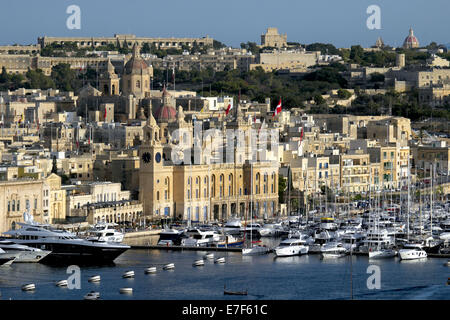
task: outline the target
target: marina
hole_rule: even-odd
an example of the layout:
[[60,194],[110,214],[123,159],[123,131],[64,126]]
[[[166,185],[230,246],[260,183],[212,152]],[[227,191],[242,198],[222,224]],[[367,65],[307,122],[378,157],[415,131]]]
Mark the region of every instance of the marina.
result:
[[[59,266],[50,266],[43,264],[18,264],[0,268],[0,289],[3,299],[37,300],[50,299],[81,300],[91,291],[98,292],[102,300],[117,299],[121,300],[136,299],[168,300],[173,299],[206,300],[237,299],[255,300],[263,299],[350,299],[350,256],[334,259],[321,259],[319,254],[275,258],[274,254],[246,256],[236,252],[222,253],[227,263],[216,263],[206,260],[202,268],[192,268],[193,261],[202,259],[207,251],[174,251],[130,249],[117,259],[113,266],[90,266],[81,268],[81,289],[69,289],[65,287],[55,287],[55,281],[67,277],[66,268]],[[352,276],[354,299],[450,299],[450,287],[446,285],[448,274],[447,259],[442,258],[406,261],[395,258],[370,261],[367,256],[352,256]],[[367,269],[369,265],[378,265],[381,271],[381,290],[369,290],[366,285],[368,276]],[[224,285],[229,292],[248,291],[246,296],[224,294]],[[101,275],[102,281],[94,283],[86,281],[93,274]],[[132,269],[136,272],[134,278],[122,279],[121,275]],[[20,286],[31,283],[35,284],[35,289],[31,291],[22,291]],[[177,267],[169,271],[159,272],[170,262]],[[120,288],[132,288],[132,294],[121,294]],[[155,266],[158,272],[145,274],[149,266]],[[266,245],[276,245],[267,241]]]

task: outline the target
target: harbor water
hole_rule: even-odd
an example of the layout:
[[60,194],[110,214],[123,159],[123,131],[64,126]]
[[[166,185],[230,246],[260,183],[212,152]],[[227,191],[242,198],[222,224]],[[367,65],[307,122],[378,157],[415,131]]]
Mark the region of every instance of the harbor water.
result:
[[[54,286],[57,280],[68,279],[67,266],[51,266],[40,263],[22,264],[16,263],[0,268],[0,285],[1,299],[38,300],[80,300],[90,291],[100,292],[100,299],[181,300],[211,300],[232,299],[255,300],[261,299],[290,300],[315,299],[350,299],[352,291],[354,299],[425,299],[448,300],[450,296],[450,286],[446,285],[447,279],[450,275],[450,268],[444,265],[448,259],[433,258],[413,261],[401,261],[397,258],[370,261],[367,256],[358,256],[346,257],[322,260],[319,255],[312,254],[300,256],[276,258],[273,253],[257,256],[243,256],[238,252],[214,252],[215,258],[226,257],[226,264],[215,264],[213,260],[205,260],[205,266],[193,267],[194,260],[202,259],[207,251],[180,251],[131,249],[116,259],[114,264],[106,266],[81,266],[80,290]],[[369,289],[367,283],[372,273],[367,272],[370,265],[378,265],[380,272],[380,289]],[[224,295],[224,285],[228,290],[237,291],[248,290],[248,296],[232,296]],[[22,291],[21,286],[32,282],[37,286],[34,291]],[[101,275],[100,283],[90,283],[87,279],[94,275]],[[125,272],[131,270],[135,271],[135,277],[126,279],[121,277]],[[157,272],[153,274],[145,274],[145,269],[151,266],[157,266]],[[162,266],[168,263],[175,263],[175,270],[162,270]],[[132,294],[120,294],[120,288],[133,288]],[[273,246],[274,239],[264,240],[266,245]]]

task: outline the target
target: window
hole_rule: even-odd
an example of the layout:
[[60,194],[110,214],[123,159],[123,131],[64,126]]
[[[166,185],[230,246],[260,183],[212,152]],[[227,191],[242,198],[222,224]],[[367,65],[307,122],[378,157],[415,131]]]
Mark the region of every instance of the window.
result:
[[15,211],[15,200],[13,200],[12,203],[12,211]]
[[9,200],[8,203],[8,212],[12,210],[10,210],[11,208],[11,204]]

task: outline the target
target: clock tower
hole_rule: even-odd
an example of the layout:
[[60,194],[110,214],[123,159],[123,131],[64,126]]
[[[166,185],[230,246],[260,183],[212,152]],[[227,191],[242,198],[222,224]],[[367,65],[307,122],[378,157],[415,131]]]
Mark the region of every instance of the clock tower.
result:
[[150,106],[146,125],[144,128],[144,141],[139,150],[140,161],[139,182],[139,198],[143,205],[144,216],[148,219],[157,220],[164,218],[171,218],[173,210],[172,191],[172,166],[164,166],[163,151],[163,147],[160,140],[160,129],[155,120]]

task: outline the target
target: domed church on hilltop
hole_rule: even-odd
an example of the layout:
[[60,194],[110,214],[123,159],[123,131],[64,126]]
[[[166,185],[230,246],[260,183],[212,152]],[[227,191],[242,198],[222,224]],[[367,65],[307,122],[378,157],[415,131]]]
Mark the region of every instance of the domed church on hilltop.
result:
[[411,29],[410,27],[409,34],[404,41],[403,46],[403,48],[408,49],[417,48],[419,47],[419,43],[418,39],[414,36],[412,27]]

